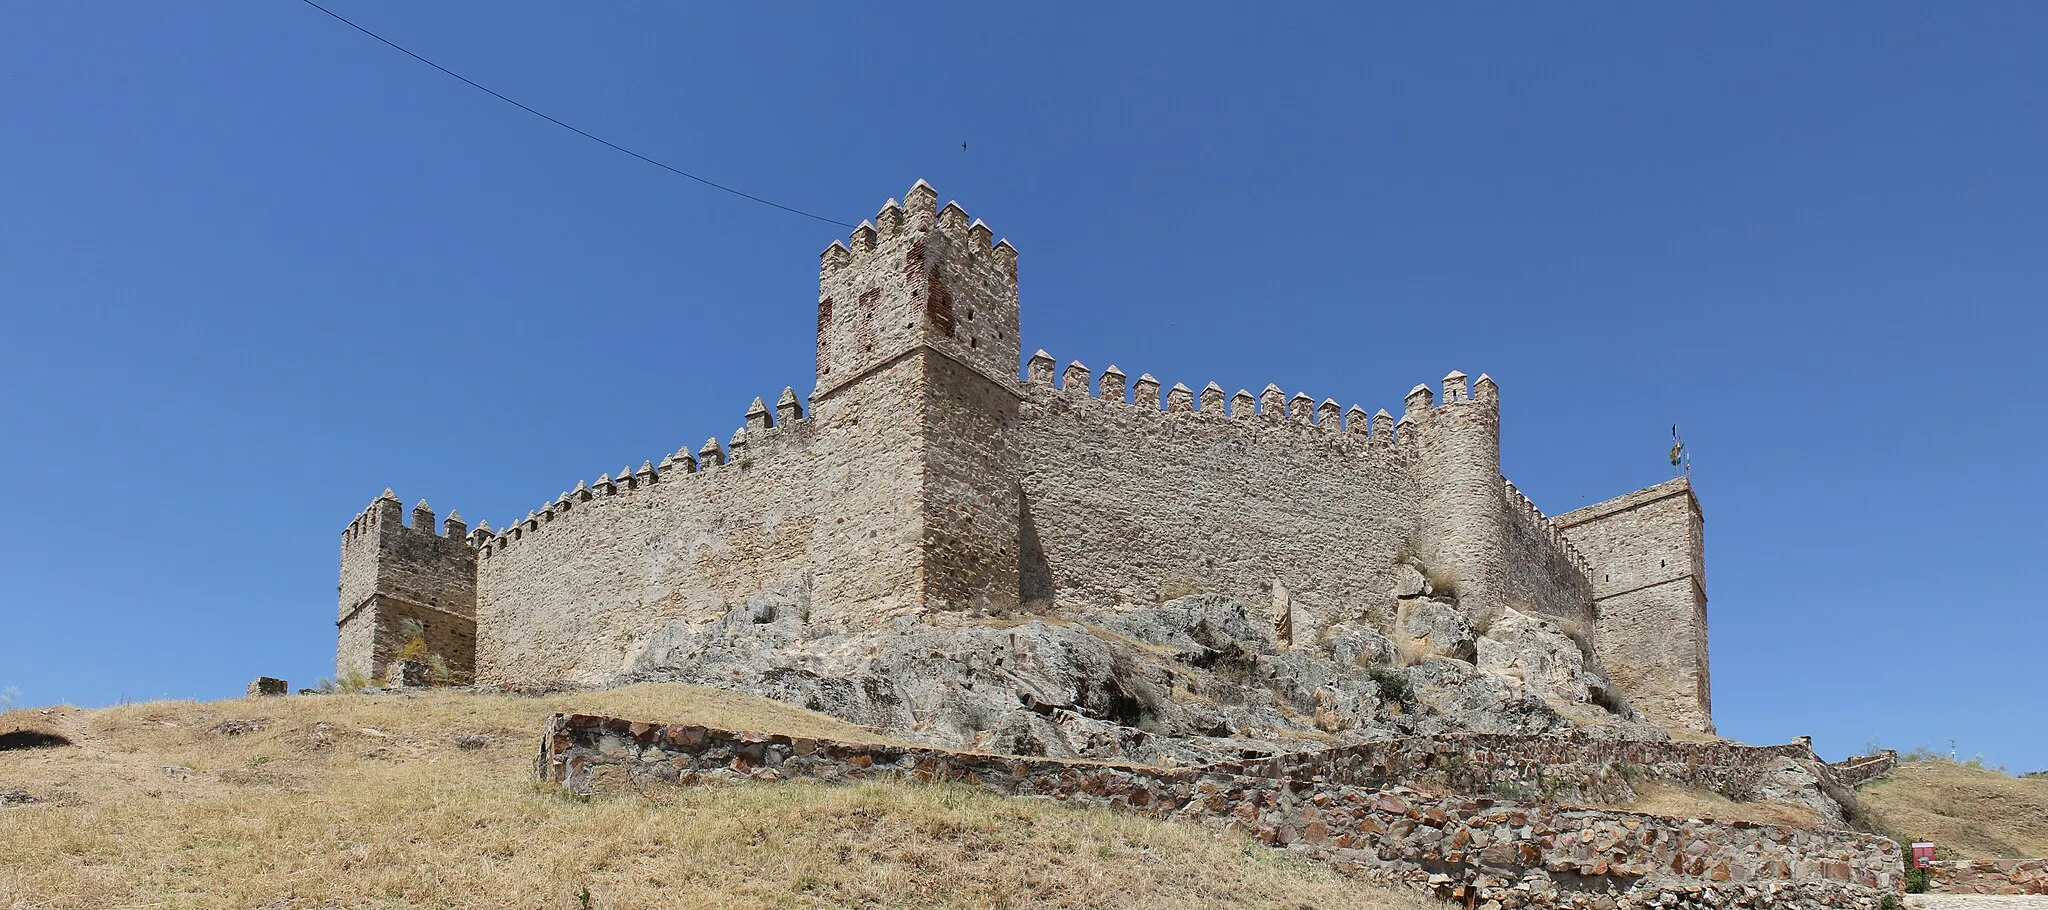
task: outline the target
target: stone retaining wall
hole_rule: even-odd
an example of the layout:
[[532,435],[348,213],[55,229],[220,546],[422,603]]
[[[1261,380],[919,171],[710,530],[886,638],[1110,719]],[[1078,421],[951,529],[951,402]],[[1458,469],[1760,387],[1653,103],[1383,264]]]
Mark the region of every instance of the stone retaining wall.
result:
[[1932,890],[1940,892],[1970,894],[2048,894],[2048,859],[2000,859],[1992,860],[1939,861],[1931,864],[1928,871]]
[[1888,773],[1898,765],[1898,754],[1896,750],[1885,749],[1871,755],[1855,756],[1827,765],[1844,787],[1855,787]]
[[1806,743],[1754,746],[1723,742],[1697,743],[1611,739],[1585,735],[1446,734],[1434,736],[1381,741],[1209,766],[1248,776],[1311,780],[1376,789],[1405,783],[1436,792],[1555,802],[1624,802],[1636,796],[1632,783],[1649,779],[1714,792],[1741,801],[1765,799],[1826,809],[1824,816],[1837,814],[1819,791],[1819,776],[1828,772]]
[[556,715],[548,724],[535,765],[538,778],[583,793],[631,783],[802,779],[828,781],[899,779],[967,784],[1014,796],[1034,796],[1240,830],[1270,846],[1308,855],[1372,882],[1416,887],[1481,908],[1588,908],[1689,907],[1875,908],[1901,885],[1899,846],[1881,836],[1704,820],[1685,820],[1614,811],[1511,804],[1484,797],[1431,795],[1403,786],[1349,784],[1313,773],[1307,758],[1168,769],[965,753],[720,731],[692,725],[661,725],[588,715]]

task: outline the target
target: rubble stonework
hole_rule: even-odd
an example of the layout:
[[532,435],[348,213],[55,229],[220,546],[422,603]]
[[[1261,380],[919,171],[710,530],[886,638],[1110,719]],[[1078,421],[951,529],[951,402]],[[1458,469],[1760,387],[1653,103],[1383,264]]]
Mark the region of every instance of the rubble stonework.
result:
[[1715,907],[1878,908],[1903,885],[1898,844],[1876,835],[1517,803],[1474,796],[1448,796],[1317,773],[1314,756],[1174,769],[990,755],[716,730],[694,725],[664,725],[597,716],[557,714],[544,732],[534,770],[540,780],[581,792],[658,782],[905,779],[979,786],[1010,796],[1032,796],[1238,830],[1267,845],[1330,863],[1336,869],[1374,882],[1418,887],[1469,906],[1559,908]]
[[1989,860],[1935,861],[1927,867],[1931,891],[1962,894],[2015,894],[2048,895],[2048,859],[1997,859]]
[[1882,749],[1872,754],[1855,756],[1828,764],[1841,786],[1852,788],[1884,775],[1894,769],[1898,763],[1898,751],[1891,749]]
[[[1689,511],[1679,534],[1660,516],[1645,534],[1607,532],[1645,509],[1581,510],[1574,526],[1547,517],[1500,474],[1500,385],[1457,372],[1408,392],[1396,417],[1269,385],[1258,394],[1175,383],[1055,361],[1042,351],[1022,362],[1016,249],[921,181],[821,256],[814,389],[754,401],[736,432],[580,483],[501,529],[449,520],[439,533],[424,502],[409,524],[389,490],[343,533],[338,664],[369,676],[389,664],[417,626],[453,681],[610,683],[679,627],[711,628],[765,593],[801,615],[805,637],[967,626],[1005,615],[1140,611],[1197,592],[1247,605],[1287,649],[1363,646],[1385,657],[1432,645],[1407,641],[1409,613],[1452,609],[1474,633],[1504,621],[1570,634],[1583,661],[1547,645],[1454,655],[1541,699],[1602,705],[1628,719],[1635,704],[1662,726],[1710,730],[1699,512],[1683,479],[1651,491],[1681,490]],[[1643,595],[1613,588],[1646,565],[1685,567],[1684,584]]]

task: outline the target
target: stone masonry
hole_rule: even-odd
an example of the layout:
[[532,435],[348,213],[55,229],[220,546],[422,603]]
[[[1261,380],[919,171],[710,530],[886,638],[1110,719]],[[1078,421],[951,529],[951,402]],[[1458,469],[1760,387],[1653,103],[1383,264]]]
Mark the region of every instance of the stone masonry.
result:
[[1016,249],[921,181],[821,256],[815,382],[810,393],[755,399],[740,430],[568,489],[504,528],[468,527],[453,514],[439,531],[423,501],[407,524],[401,502],[387,490],[343,532],[338,665],[371,677],[397,653],[414,622],[458,681],[602,683],[615,677],[669,623],[711,623],[764,592],[802,604],[806,624],[845,631],[970,622],[1026,611],[1058,617],[1086,609],[1137,609],[1201,591],[1253,605],[1292,642],[1342,624],[1397,628],[1406,580],[1423,576],[1480,630],[1510,613],[1549,615],[1584,637],[1628,699],[1664,727],[1711,730],[1700,511],[1683,479],[1551,520],[1501,475],[1499,384],[1457,372],[1406,393],[1400,418],[1268,385],[1260,393],[1176,384],[1022,354]]
[[[1171,769],[861,744],[558,713],[545,730],[534,768],[539,779],[580,793],[659,783],[690,785],[723,781],[819,781],[906,780],[974,786],[1011,796],[1037,797],[1240,831],[1265,845],[1314,859],[1371,882],[1419,888],[1474,908],[1770,907],[1879,909],[1902,888],[1901,849],[1887,838],[1842,830],[1816,830],[1536,804],[1527,801],[1429,792],[1385,782],[1373,767],[1426,765],[1442,743],[1373,744],[1376,756],[1353,749],[1259,761]],[[1666,758],[1704,750],[1679,765],[1711,766],[1729,758],[1727,745],[1662,744]],[[1576,744],[1529,737],[1493,745],[1534,755]],[[1759,749],[1740,760],[1763,760],[1799,746]]]

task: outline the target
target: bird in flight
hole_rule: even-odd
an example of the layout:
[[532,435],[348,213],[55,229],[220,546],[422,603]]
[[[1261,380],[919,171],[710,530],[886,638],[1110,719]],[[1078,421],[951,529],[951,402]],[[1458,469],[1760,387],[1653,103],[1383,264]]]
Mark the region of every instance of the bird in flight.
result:
[[963,152],[968,149],[968,144],[966,141],[962,141],[961,147]]

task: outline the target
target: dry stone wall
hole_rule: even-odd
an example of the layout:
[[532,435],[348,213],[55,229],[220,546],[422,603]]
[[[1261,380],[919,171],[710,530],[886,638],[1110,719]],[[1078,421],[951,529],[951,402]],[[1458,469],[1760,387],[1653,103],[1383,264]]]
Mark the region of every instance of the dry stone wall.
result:
[[534,768],[539,779],[583,792],[626,784],[731,780],[822,780],[906,779],[972,785],[1014,796],[1033,796],[1239,830],[1265,844],[1331,863],[1336,869],[1382,883],[1412,885],[1471,906],[1561,908],[1712,907],[1863,908],[1874,910],[1901,886],[1899,848],[1893,841],[1872,835],[1508,803],[1480,797],[1433,795],[1402,786],[1367,786],[1299,775],[1284,766],[1210,766],[1170,769],[999,756],[721,731],[693,725],[662,725],[587,715],[555,715],[544,734]]
[[1842,809],[1827,792],[1840,786],[1806,741],[1764,747],[1720,741],[1701,743],[1607,738],[1583,733],[1534,736],[1464,733],[1378,741],[1317,751],[1297,752],[1215,766],[1248,776],[1311,780],[1372,789],[1407,784],[1435,792],[1571,803],[1616,803],[1636,797],[1635,784],[1654,781],[1717,793],[1738,801],[1766,800],[1813,808],[1818,819],[1841,822]]
[[1854,756],[1828,765],[1838,782],[1845,787],[1855,787],[1888,773],[1898,765],[1898,754],[1896,750],[1884,749],[1870,755]]
[[1948,893],[1967,894],[2015,894],[2048,895],[2048,859],[1992,859],[1988,860],[1934,861],[1928,868],[1931,890]]

